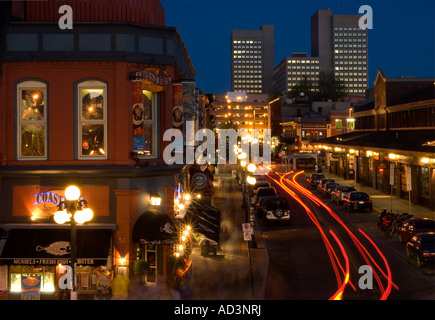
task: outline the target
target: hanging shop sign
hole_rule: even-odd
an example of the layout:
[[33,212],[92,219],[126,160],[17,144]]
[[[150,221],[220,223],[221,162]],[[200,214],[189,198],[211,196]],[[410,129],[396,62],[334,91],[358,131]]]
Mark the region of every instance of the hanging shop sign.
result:
[[193,187],[198,189],[202,189],[206,186],[208,181],[207,176],[203,173],[197,173],[192,176],[192,185]]
[[[165,86],[169,86],[171,83],[171,79],[162,68],[146,68],[148,69],[141,70],[130,74],[130,79],[133,80],[140,80],[144,81],[145,84],[152,86],[152,84],[162,87]],[[157,86],[156,89],[160,89]]]

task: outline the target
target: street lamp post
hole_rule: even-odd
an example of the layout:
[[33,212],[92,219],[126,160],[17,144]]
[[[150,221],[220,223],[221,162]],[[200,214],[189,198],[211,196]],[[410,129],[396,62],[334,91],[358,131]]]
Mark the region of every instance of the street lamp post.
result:
[[80,189],[75,186],[68,186],[65,191],[65,200],[60,202],[58,206],[58,210],[54,215],[55,223],[62,224],[69,221],[70,225],[71,264],[72,274],[72,289],[70,299],[73,300],[77,300],[77,284],[76,271],[77,249],[77,224],[81,224],[91,220],[93,216],[93,211],[89,208],[86,200],[80,198]]

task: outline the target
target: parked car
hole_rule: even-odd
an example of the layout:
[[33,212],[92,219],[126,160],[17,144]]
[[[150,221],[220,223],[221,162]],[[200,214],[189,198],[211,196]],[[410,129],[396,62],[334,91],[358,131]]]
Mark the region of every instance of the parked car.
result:
[[406,243],[415,235],[421,233],[431,232],[435,232],[435,220],[428,218],[414,218],[409,220],[402,224],[398,231],[398,241],[402,243]]
[[350,192],[354,191],[358,191],[352,186],[337,185],[333,191],[331,193],[331,200],[332,202],[336,202],[338,204],[342,204],[346,195]]
[[259,188],[266,187],[271,187],[270,183],[266,181],[258,181],[254,184],[253,189],[254,194],[256,193]]
[[418,267],[422,267],[424,263],[431,262],[435,262],[435,232],[429,232],[427,233],[421,233],[414,235],[406,245],[406,251],[407,257],[416,259]]
[[[262,198],[266,198],[264,199],[271,198],[276,198],[279,196],[278,195],[275,188],[271,187],[260,187],[262,188],[258,188],[257,192],[253,198],[254,200],[254,210],[257,214],[258,217],[258,212],[259,200]],[[259,209],[262,210],[263,208]]]
[[373,205],[368,194],[364,192],[353,191],[348,193],[344,199],[344,205],[350,213],[353,210],[362,210],[364,209],[370,211],[368,212],[372,212],[373,208]]
[[319,180],[324,178],[324,174],[320,173],[313,173],[315,174],[311,174],[307,179],[308,187],[308,189],[315,189],[319,181]]
[[326,178],[322,178],[324,179],[320,179],[318,183],[316,189],[317,187],[317,192],[322,193],[322,188],[327,184],[325,183],[330,183],[335,182],[335,180]]
[[335,188],[338,184],[334,182],[328,182],[330,183],[326,183],[324,187],[322,189],[322,196],[326,198],[330,198],[331,197],[331,193]]
[[274,199],[267,199],[265,203],[265,209],[264,211],[265,213],[263,217],[263,221],[266,223],[270,221],[285,221],[290,222],[290,213],[288,201],[286,198],[276,198]]

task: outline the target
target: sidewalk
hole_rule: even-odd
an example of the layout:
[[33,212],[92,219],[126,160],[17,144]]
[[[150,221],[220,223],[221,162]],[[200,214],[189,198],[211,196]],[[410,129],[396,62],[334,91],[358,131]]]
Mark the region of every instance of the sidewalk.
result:
[[365,192],[370,195],[371,200],[372,199],[374,211],[380,213],[384,209],[390,211],[392,203],[392,208],[394,213],[410,213],[412,214],[414,218],[428,218],[435,219],[435,211],[432,211],[428,208],[419,205],[411,204],[411,213],[409,207],[409,201],[398,197],[389,195],[384,193],[379,190],[369,187],[361,185],[353,180],[346,180],[336,175],[324,171],[325,178],[333,179],[338,183],[342,185],[350,185],[355,187],[359,191]]
[[245,209],[241,208],[243,196],[239,188],[237,180],[232,177],[230,172],[223,172],[215,175],[214,185],[215,189],[215,195],[212,199],[212,205],[221,210],[222,219],[221,223],[220,248],[215,256],[211,255],[206,257],[200,256],[200,248],[194,248],[191,255],[193,268],[191,282],[192,300],[263,300],[265,296],[266,285],[268,273],[268,253],[263,239],[257,227],[254,229],[257,248],[252,248],[243,238],[242,225],[245,221],[246,215]]

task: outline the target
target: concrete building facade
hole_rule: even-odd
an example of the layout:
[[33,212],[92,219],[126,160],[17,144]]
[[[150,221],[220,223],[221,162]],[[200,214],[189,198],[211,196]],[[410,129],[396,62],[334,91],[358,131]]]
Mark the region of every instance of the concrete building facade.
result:
[[350,96],[364,96],[365,91],[368,87],[368,35],[367,30],[362,30],[359,26],[359,20],[362,15],[333,15],[331,9],[320,9],[311,17],[311,53],[312,57],[318,57],[320,65],[320,72],[331,72],[338,79],[344,82]]
[[274,57],[274,25],[263,25],[259,30],[233,30],[231,36],[231,90],[234,92],[242,92],[258,94],[265,93],[269,93],[273,91],[273,82],[275,62]]
[[286,57],[275,67],[274,84],[274,89],[286,95],[293,87],[305,79],[309,81],[313,84],[312,90],[318,90],[320,65],[318,57],[308,57],[306,52],[301,52],[297,53],[293,53],[290,57]]

